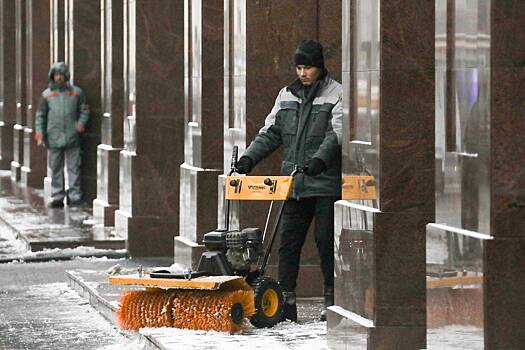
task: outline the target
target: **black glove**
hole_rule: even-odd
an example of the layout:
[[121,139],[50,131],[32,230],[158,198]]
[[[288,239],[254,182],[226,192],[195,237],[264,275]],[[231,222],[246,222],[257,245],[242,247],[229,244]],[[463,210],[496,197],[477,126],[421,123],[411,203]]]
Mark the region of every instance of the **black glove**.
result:
[[314,157],[306,162],[305,166],[305,171],[306,175],[311,176],[315,176],[321,174],[325,169],[326,171],[326,166],[324,162],[320,159]]
[[245,174],[249,173],[252,169],[253,165],[252,161],[249,157],[243,156],[237,161],[236,169],[237,173],[241,174]]

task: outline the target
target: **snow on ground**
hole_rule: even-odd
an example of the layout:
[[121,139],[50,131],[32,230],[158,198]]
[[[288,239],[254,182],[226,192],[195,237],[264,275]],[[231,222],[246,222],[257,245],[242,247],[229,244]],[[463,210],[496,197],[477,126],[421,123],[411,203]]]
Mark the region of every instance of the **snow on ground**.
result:
[[27,246],[25,242],[21,240],[17,239],[17,235],[15,231],[5,224],[1,223],[0,226],[0,256],[7,254],[18,254],[23,253],[27,251]]
[[115,259],[120,260],[127,254],[125,249],[116,250],[112,249],[101,249],[85,246],[80,246],[75,248],[67,248],[63,249],[59,248],[49,249],[45,249],[41,251],[34,252],[28,251],[23,251],[6,254],[2,251],[0,251],[0,258],[10,258],[15,263],[22,263],[26,260],[32,260],[36,259],[47,260],[83,259],[94,260],[106,260]]
[[21,349],[34,349],[45,350],[50,349],[103,350],[133,349],[134,342],[140,345],[138,341],[131,341],[126,338],[83,299],[65,283],[54,283],[22,287],[10,286],[0,288],[0,349],[16,350]]
[[427,348],[431,350],[456,350],[460,349],[477,350],[483,350],[484,348],[483,329],[471,326],[456,325],[449,326],[427,330]]
[[49,249],[45,249],[41,251],[35,252],[28,252],[23,255],[28,257],[33,256],[62,256],[66,257],[73,256],[80,256],[99,255],[105,253],[115,253],[126,254],[126,249],[115,250],[113,249],[100,249],[89,246],[80,246],[73,248],[67,248],[63,249],[59,248]]
[[170,328],[145,328],[140,330],[141,334],[153,339],[166,350],[185,349],[191,350],[192,349],[206,350],[210,349],[227,350],[235,349],[239,350],[244,349],[255,350],[262,349],[266,350],[270,349],[275,350],[286,349],[319,350],[328,349],[326,342],[326,322],[309,321],[305,323],[299,324],[288,322],[281,323],[270,329],[264,329],[250,328],[241,334],[233,334],[211,331],[199,331]]
[[107,253],[118,253],[125,254],[127,249],[100,249],[93,247],[80,246],[73,248],[67,248],[63,249],[59,248],[50,249],[46,249],[36,252],[29,252],[25,255],[29,256],[52,255],[59,255],[68,256],[72,255],[77,256],[85,256],[94,254]]

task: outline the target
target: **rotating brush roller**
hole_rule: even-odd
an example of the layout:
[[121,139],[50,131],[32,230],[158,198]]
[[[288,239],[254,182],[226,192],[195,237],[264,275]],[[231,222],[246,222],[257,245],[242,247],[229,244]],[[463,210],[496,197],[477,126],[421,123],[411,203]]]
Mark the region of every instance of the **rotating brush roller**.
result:
[[199,330],[212,330],[233,333],[241,331],[247,323],[247,318],[255,314],[254,295],[252,290],[221,291],[148,289],[144,291],[127,291],[121,297],[119,310],[117,316],[121,328],[135,330],[145,327],[172,327]]

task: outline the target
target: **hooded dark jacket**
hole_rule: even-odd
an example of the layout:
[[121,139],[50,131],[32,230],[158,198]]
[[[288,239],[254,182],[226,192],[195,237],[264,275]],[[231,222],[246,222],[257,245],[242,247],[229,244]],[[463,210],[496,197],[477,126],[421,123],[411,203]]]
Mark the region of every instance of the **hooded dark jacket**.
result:
[[[76,147],[80,145],[80,137],[79,132],[75,126],[77,122],[84,128],[89,118],[89,108],[86,102],[86,98],[82,89],[69,83],[70,75],[68,66],[63,62],[54,63],[49,72],[49,83],[48,88],[44,90],[40,98],[35,121],[35,138],[43,138],[48,148],[61,148]],[[65,84],[56,84],[54,81],[54,76],[56,72],[61,72],[65,78]]]
[[280,145],[284,145],[284,155],[280,171],[284,175],[290,175],[295,165],[303,166],[311,159],[315,157],[320,159],[326,164],[326,170],[314,177],[297,174],[291,198],[331,196],[339,197],[341,192],[341,138],[343,109],[342,104],[342,85],[326,74],[324,78],[313,83],[307,95],[299,79],[280,90],[270,114],[266,117],[265,124],[243,155],[249,157],[254,165],[277,149]]

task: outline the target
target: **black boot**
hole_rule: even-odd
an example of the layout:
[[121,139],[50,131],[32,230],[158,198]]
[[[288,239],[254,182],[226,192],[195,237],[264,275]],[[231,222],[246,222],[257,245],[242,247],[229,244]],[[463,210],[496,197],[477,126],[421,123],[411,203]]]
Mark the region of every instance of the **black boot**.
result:
[[296,294],[295,292],[291,292],[283,291],[284,301],[284,312],[281,321],[289,320],[293,322],[297,322],[297,313],[296,298]]
[[326,321],[326,317],[327,309],[330,306],[334,305],[334,292],[333,288],[325,288],[324,295],[324,307],[321,313],[320,317],[320,321]]

